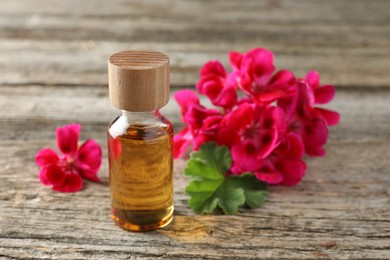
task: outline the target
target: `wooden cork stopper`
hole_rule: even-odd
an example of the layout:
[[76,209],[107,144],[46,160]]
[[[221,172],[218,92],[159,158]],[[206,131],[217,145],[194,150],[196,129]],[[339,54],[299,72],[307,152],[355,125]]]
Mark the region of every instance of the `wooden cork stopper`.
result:
[[124,110],[137,112],[144,111],[150,111],[158,109],[164,106],[168,102],[169,98],[170,83],[169,76],[169,57],[162,53],[153,51],[123,51],[112,55],[109,59],[108,63],[109,85],[109,94],[112,104],[118,108]]

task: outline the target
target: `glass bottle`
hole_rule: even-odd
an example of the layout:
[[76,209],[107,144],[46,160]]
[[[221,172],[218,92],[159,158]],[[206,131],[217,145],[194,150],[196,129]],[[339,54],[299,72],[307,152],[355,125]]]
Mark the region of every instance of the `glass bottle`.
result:
[[111,206],[111,215],[116,224],[125,229],[133,231],[142,231],[153,230],[168,225],[173,217],[173,128],[171,123],[159,113],[159,109],[167,103],[169,98],[169,60],[167,56],[159,52],[143,51],[127,51],[112,55],[109,60],[109,90],[111,102],[121,110],[121,115],[114,120],[108,128],[109,170],[110,180]]

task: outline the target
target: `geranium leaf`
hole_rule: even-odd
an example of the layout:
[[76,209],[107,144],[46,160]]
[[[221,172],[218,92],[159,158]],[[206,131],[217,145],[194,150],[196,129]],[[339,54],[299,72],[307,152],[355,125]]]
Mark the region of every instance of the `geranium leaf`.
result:
[[238,185],[244,190],[244,192],[246,199],[246,203],[249,207],[253,208],[257,208],[261,206],[265,201],[266,191],[267,186],[266,183],[259,181],[253,174],[249,173],[246,173],[236,177],[241,179],[238,181]]
[[186,176],[190,176],[192,180],[186,188],[186,193],[190,195],[189,205],[196,214],[212,213],[217,206],[226,214],[233,214],[237,213],[239,207],[246,203],[249,207],[254,208],[259,207],[264,201],[266,185],[258,180],[253,174],[249,173],[243,174],[239,176],[225,176],[225,174],[230,168],[232,162],[230,153],[227,147],[223,146],[218,146],[214,143],[206,143],[201,146],[199,151],[192,153],[186,168],[184,171]]

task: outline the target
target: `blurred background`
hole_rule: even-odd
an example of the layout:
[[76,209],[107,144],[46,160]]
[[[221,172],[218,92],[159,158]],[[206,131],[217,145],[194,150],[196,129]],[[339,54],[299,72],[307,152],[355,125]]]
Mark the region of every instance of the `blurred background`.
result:
[[166,53],[171,57],[172,69],[172,85],[177,86],[195,85],[199,68],[208,59],[220,59],[227,63],[227,52],[231,50],[245,51],[254,47],[263,47],[272,50],[276,55],[276,64],[278,68],[288,68],[301,77],[310,69],[319,70],[324,81],[333,83],[341,87],[348,86],[389,86],[390,80],[388,59],[390,6],[386,0],[327,0],[252,0],[244,1],[222,0],[209,1],[193,0],[182,1],[168,0],[117,0],[111,1],[45,0],[1,0],[0,5],[0,84],[5,85],[35,84],[44,85],[72,85],[105,86],[107,82],[106,60],[109,55],[120,50],[131,49],[155,49]]
[[[255,47],[267,48],[275,53],[275,63],[278,69],[290,69],[300,78],[313,69],[319,71],[323,83],[331,83],[341,90],[361,88],[376,89],[390,86],[389,60],[390,32],[389,26],[390,1],[382,0],[327,0],[252,0],[244,1],[222,0],[209,1],[193,0],[184,1],[166,0],[118,0],[112,1],[46,0],[0,0],[0,101],[2,130],[14,136],[29,136],[29,130],[36,132],[35,138],[39,137],[40,130],[75,121],[84,123],[87,128],[99,125],[99,129],[112,119],[115,109],[109,104],[107,92],[107,60],[110,55],[121,50],[136,49],[149,49],[162,51],[171,57],[171,82],[173,91],[179,88],[191,88],[197,83],[200,66],[211,59],[218,59],[228,66],[228,51],[232,50],[244,52]],[[164,110],[176,125],[180,126],[177,108],[172,99],[169,107]]]

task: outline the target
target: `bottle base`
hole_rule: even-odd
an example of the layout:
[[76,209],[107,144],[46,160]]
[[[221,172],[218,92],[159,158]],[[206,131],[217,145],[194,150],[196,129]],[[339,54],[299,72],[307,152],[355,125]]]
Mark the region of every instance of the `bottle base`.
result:
[[152,220],[151,218],[155,218],[160,214],[156,214],[156,211],[136,211],[120,210],[113,208],[111,210],[111,216],[116,225],[126,230],[131,231],[139,232],[150,231],[165,227],[170,224],[173,219],[173,207],[168,208],[170,209],[165,209],[164,212],[167,213],[164,217],[160,219],[156,219]]

